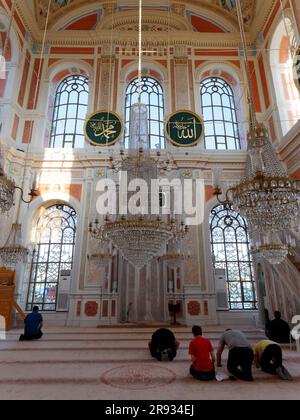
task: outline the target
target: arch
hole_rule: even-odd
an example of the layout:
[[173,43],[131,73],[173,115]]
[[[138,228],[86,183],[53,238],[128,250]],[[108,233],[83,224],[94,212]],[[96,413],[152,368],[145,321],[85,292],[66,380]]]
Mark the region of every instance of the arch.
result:
[[71,74],[64,78],[57,87],[53,103],[53,112],[50,136],[50,148],[83,148],[85,143],[84,128],[85,119],[88,112],[89,96],[89,88],[88,79],[85,75],[79,74]]
[[293,51],[292,50],[297,46],[297,36],[295,28],[296,26],[291,18],[287,16],[283,19],[281,19],[277,25],[271,38],[270,47],[270,53],[269,57],[274,89],[278,112],[278,117],[280,121],[280,126],[284,137],[297,122],[300,118],[300,94],[294,82],[293,71]]
[[32,257],[28,292],[26,309],[31,310],[33,306],[38,305],[42,311],[55,311],[57,306],[57,290],[60,276],[62,271],[71,271],[73,267],[77,226],[77,213],[72,207],[64,203],[57,203],[46,206],[40,207],[35,222],[35,230],[34,247]]
[[225,270],[228,287],[229,306],[231,310],[257,310],[257,301],[255,283],[252,260],[250,249],[250,241],[247,222],[240,214],[231,209],[218,204],[211,210],[209,223],[210,229],[210,239],[212,256],[214,269]]
[[[168,74],[167,67],[163,65],[160,61],[155,61],[145,56],[143,59],[143,67],[142,71],[144,76],[150,76],[156,79],[162,86],[165,90],[166,85],[168,82]],[[120,80],[125,84],[124,90],[124,94],[128,84],[134,79],[138,76],[137,66],[138,62],[137,60],[130,60],[130,62],[125,65],[122,69],[120,76]]]
[[[148,110],[149,132],[149,145],[150,149],[165,149],[164,125],[165,107],[164,91],[163,87],[157,79],[149,75],[143,75],[142,80],[142,89],[141,102],[146,105]],[[125,95],[125,147],[128,147],[128,143],[130,135],[130,124],[131,108],[139,99],[139,93],[138,78],[133,78],[127,85]]]
[[88,78],[92,80],[94,77],[94,70],[93,66],[86,61],[79,59],[75,59],[71,61],[62,59],[49,59],[49,66],[48,71],[46,77],[50,82],[51,84],[56,85],[64,78],[63,73],[69,74],[76,73],[84,75]]
[[75,15],[77,16],[70,19],[70,20],[61,27],[60,27],[59,31],[70,30],[95,30],[100,20],[102,14],[102,10],[100,8],[99,10],[95,9],[96,10],[89,11],[80,15]]

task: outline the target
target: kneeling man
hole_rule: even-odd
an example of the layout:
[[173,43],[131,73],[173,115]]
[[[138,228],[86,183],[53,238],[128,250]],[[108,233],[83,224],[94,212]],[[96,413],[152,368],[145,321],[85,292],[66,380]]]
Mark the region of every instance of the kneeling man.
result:
[[37,340],[42,338],[43,334],[41,330],[43,326],[43,318],[41,314],[39,312],[39,307],[35,306],[32,313],[28,315],[27,316],[24,321],[25,324],[25,328],[24,335],[21,335],[20,340],[21,341],[28,341]]
[[202,337],[202,328],[199,326],[194,326],[192,330],[193,334],[195,338],[191,342],[189,348],[189,353],[192,359],[192,364],[190,370],[191,375],[198,380],[207,381],[215,379],[215,362],[216,360],[213,347],[211,343],[208,339]]
[[159,361],[162,361],[162,358],[165,354],[171,362],[176,357],[179,346],[179,342],[176,341],[174,334],[170,330],[165,328],[161,328],[153,334],[151,342],[149,343],[149,347],[151,355]]
[[274,375],[278,375],[281,379],[286,380],[291,380],[292,378],[290,374],[287,370],[283,365],[283,359],[282,350],[278,343],[268,340],[263,340],[254,346],[254,351],[255,363],[257,368],[261,367],[262,371],[269,374]]

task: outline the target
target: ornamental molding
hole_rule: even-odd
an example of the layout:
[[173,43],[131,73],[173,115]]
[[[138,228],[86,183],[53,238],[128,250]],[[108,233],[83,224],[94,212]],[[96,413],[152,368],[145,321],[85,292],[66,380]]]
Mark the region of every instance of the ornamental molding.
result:
[[[171,12],[171,14],[164,12],[155,11],[155,16],[152,11],[145,11],[143,15],[142,24],[142,28],[143,32],[169,31],[194,31],[193,26],[188,21],[185,16],[180,16]],[[101,21],[98,27],[99,30],[109,30],[124,31],[129,30],[138,32],[139,28],[139,18],[137,15],[133,15],[132,10],[127,12],[123,12],[116,15],[110,15]]]
[[[171,4],[171,23],[180,22],[186,25],[191,26],[186,17],[186,10],[193,13],[211,18],[215,16],[216,20],[220,19],[223,23],[227,22],[233,32],[238,33],[238,26],[236,17],[233,11],[226,10],[221,4],[221,0],[177,0]],[[52,26],[64,17],[71,16],[76,16],[76,12],[85,14],[90,11],[102,9],[104,17],[100,23],[111,20],[110,16],[117,8],[117,2],[99,1],[73,0],[57,1],[53,1],[49,24],[50,34]],[[48,0],[19,0],[17,4],[17,10],[25,26],[28,33],[32,38],[34,43],[41,44],[43,35],[42,30],[45,17],[46,3],[48,6]],[[252,42],[256,41],[268,19],[277,0],[264,0],[263,4],[258,7],[257,0],[242,0],[244,4],[246,25],[252,18],[250,31]],[[71,38],[77,38],[78,45],[86,45],[87,43],[78,31],[74,31]],[[61,45],[69,45],[70,41],[64,41],[66,33],[60,31]],[[98,31],[86,31],[93,32],[89,34],[90,39],[98,38],[103,34],[94,33]],[[149,0],[144,0],[145,6],[154,4]],[[168,12],[155,12],[154,18],[159,13],[170,16]],[[129,5],[136,6],[136,2],[132,0],[128,0]],[[118,11],[113,15],[123,14],[128,12]],[[153,30],[154,34],[157,28],[154,21]],[[177,23],[173,27],[176,32]],[[126,29],[119,31],[124,33]],[[56,45],[60,43],[56,39]],[[251,17],[251,7],[253,12]],[[162,22],[157,22],[157,24],[162,24]],[[149,10],[144,13],[150,13]]]
[[[220,16],[225,13],[228,15],[228,19],[232,21],[236,21],[236,11],[229,6],[231,2],[224,0],[178,0],[170,4],[171,11],[178,15],[184,15],[187,8],[194,7],[199,10],[199,8],[211,10],[220,15]],[[49,24],[50,27],[64,15],[68,13],[73,12],[83,6],[86,6],[86,0],[53,0],[51,6]],[[39,28],[43,28],[45,24],[48,8],[48,0],[30,0],[35,10],[35,15]],[[98,8],[99,10],[99,5],[103,9],[106,16],[112,14],[117,11],[118,3],[117,1],[109,2],[105,0],[103,1],[89,1],[89,9]],[[256,0],[241,0],[244,13],[244,19],[246,24],[251,23],[254,17]],[[153,5],[153,1],[149,0],[144,0],[144,6]],[[136,6],[136,2],[128,1],[128,6]]]
[[[227,48],[239,50],[240,44],[240,40],[236,34],[222,34],[222,38],[219,34],[205,34],[196,32],[190,33],[183,31],[172,32],[171,38],[167,33],[159,31],[144,32],[142,44],[143,48],[169,47],[182,46],[200,48]],[[56,47],[60,46],[81,47],[99,47],[112,44],[117,47],[129,47],[127,46],[138,47],[137,32],[130,33],[122,31],[115,32],[111,35],[111,31],[94,31],[91,37],[91,32],[80,34],[77,31],[76,34],[70,34],[55,32],[49,32],[47,36],[47,45]],[[41,48],[41,43],[38,44],[34,43],[37,54]],[[248,39],[248,45],[252,47],[252,43]],[[30,44],[33,44],[32,39]]]

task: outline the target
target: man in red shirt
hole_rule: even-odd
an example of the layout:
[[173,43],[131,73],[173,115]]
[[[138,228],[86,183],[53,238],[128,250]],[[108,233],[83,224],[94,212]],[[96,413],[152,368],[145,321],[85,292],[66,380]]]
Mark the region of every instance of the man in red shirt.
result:
[[199,326],[194,326],[192,330],[193,334],[195,338],[191,342],[189,348],[189,353],[192,359],[192,364],[190,370],[191,375],[198,380],[207,381],[215,379],[215,363],[216,359],[213,347],[210,341],[202,337],[202,328]]

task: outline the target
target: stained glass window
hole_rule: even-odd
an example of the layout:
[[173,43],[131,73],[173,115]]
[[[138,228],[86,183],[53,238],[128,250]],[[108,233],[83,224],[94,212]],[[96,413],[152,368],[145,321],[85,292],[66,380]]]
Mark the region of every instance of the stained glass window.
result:
[[236,212],[221,205],[214,208],[211,213],[210,220],[210,224],[212,251],[214,264],[214,269],[224,269],[226,273],[228,286],[229,306],[231,310],[253,310],[257,308],[257,302],[255,284],[253,273],[252,257],[250,250],[250,243],[247,224],[244,218]]
[[202,107],[202,113],[205,124],[205,148],[215,150],[237,150],[241,149],[240,139],[235,102],[233,91],[231,87],[226,81],[221,78],[212,77],[202,81],[200,90]]
[[50,143],[50,148],[83,148],[85,142],[84,125],[88,109],[89,91],[88,80],[85,76],[77,75],[73,75],[66,78],[59,86],[56,93],[53,116]]
[[57,300],[57,289],[61,270],[72,270],[76,233],[77,216],[74,209],[64,204],[58,204],[50,207],[44,210],[37,223],[36,230],[37,242],[34,248],[31,268],[29,290],[27,302],[27,310],[32,310],[33,306],[37,305],[42,311],[55,311]]
[[[141,96],[141,103],[147,106],[148,111],[149,131],[149,145],[151,149],[161,149],[165,148],[164,125],[164,93],[160,84],[154,79],[150,77],[142,77]],[[139,79],[137,78],[129,84],[126,91],[125,108],[125,147],[128,148],[128,144],[130,133],[130,123],[131,107],[135,104],[139,102]]]

